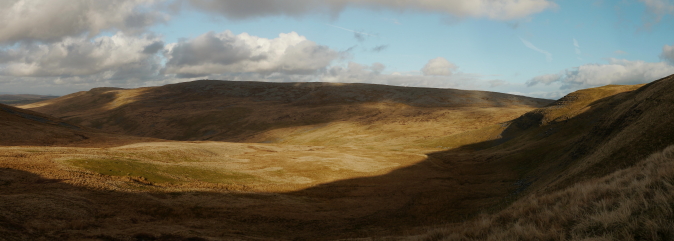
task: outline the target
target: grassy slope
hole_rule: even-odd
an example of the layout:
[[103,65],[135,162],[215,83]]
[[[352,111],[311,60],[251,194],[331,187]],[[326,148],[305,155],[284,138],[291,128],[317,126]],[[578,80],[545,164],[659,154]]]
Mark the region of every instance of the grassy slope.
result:
[[[397,233],[422,224],[431,224],[468,215],[481,206],[495,202],[508,192],[510,173],[494,175],[498,167],[484,168],[468,164],[440,165],[413,149],[434,138],[509,120],[549,101],[495,93],[361,85],[237,83],[200,81],[162,87],[128,90],[100,88],[33,105],[37,111],[51,110],[68,120],[110,131],[143,133],[190,140],[226,138],[243,141],[273,141],[277,144],[191,143],[182,142],[144,143],[114,148],[63,149],[57,148],[37,149],[31,148],[1,149],[0,166],[59,181],[63,199],[80,198],[86,200],[99,211],[129,208],[133,211],[101,217],[91,214],[75,224],[85,228],[70,227],[66,237],[91,237],[98,230],[88,226],[97,223],[104,227],[101,232],[106,235],[125,238],[138,231],[118,221],[130,219],[146,220],[143,224],[132,226],[158,234],[172,231],[178,226],[204,237],[215,237],[225,227],[233,233],[242,232],[259,237],[295,237],[299,235],[319,239],[359,236],[375,233],[390,233],[385,227],[395,227]],[[185,201],[193,198],[165,198],[161,206],[173,210],[171,222],[162,223],[165,212],[159,211],[146,214],[145,197],[130,198],[126,193],[170,193],[181,196],[197,192],[201,202]],[[29,183],[10,182],[14,191],[52,196],[52,191]],[[51,226],[41,227],[36,224],[21,224],[9,215],[10,223],[52,237],[57,234]],[[220,213],[224,210],[238,210],[218,217],[195,216],[194,210],[205,206],[209,212]],[[109,190],[118,202],[110,203],[100,199],[90,190]],[[64,201],[61,197],[44,200],[44,206],[58,206]],[[313,146],[292,146],[293,142]],[[143,200],[132,204],[126,199]],[[203,198],[201,192],[213,194]],[[33,164],[23,165],[29,158]],[[264,192],[276,192],[271,197]],[[257,225],[248,225],[253,219]]]
[[158,87],[125,90],[108,88],[100,88],[22,107],[57,116],[81,125],[113,132],[175,140],[210,140],[219,141],[283,143],[287,144],[371,146],[376,149],[386,145],[391,149],[409,147],[411,143],[429,147],[428,142],[452,134],[510,120],[534,108],[544,106],[552,101],[490,92],[421,88],[411,88],[363,84],[287,83],[268,83],[221,81],[196,81]]
[[[610,86],[580,91],[575,95],[586,96],[593,96],[595,100],[584,102],[590,104],[564,106],[554,105],[543,110],[541,115],[532,118],[529,113],[514,121],[513,125],[526,126],[533,119],[538,119],[540,123],[527,129],[518,137],[513,139],[513,143],[530,143],[517,154],[504,157],[513,161],[517,158],[526,158],[530,160],[522,162],[523,168],[531,170],[527,175],[529,179],[539,179],[538,185],[553,189],[565,187],[584,179],[605,175],[619,169],[627,167],[651,154],[664,148],[674,142],[674,129],[670,128],[674,123],[672,116],[674,105],[669,100],[674,99],[674,75],[643,86],[624,87]],[[549,178],[554,173],[562,175]]]
[[656,153],[626,169],[619,170],[608,175],[583,181],[553,192],[531,195],[519,200],[504,210],[491,215],[484,214],[469,222],[435,229],[427,234],[403,239],[408,240],[575,240],[674,240],[674,165],[674,144],[664,150]]
[[73,145],[86,146],[88,145],[101,146],[132,143],[151,140],[151,138],[137,138],[103,133],[50,116],[32,111],[0,104],[0,145],[5,146],[32,145]]
[[[250,239],[262,239],[270,237],[329,239],[326,235],[341,237],[376,235],[406,232],[411,226],[459,220],[481,209],[496,212],[461,225],[446,227],[423,236],[423,240],[462,239],[524,239],[619,238],[648,239],[652,237],[668,238],[671,210],[671,173],[666,171],[671,165],[671,148],[661,157],[642,160],[674,143],[673,112],[674,77],[670,76],[645,86],[610,86],[578,91],[547,107],[530,112],[510,122],[495,127],[493,119],[481,129],[464,128],[455,132],[459,138],[416,139],[420,145],[450,144],[461,148],[429,154],[427,159],[415,164],[398,152],[391,152],[383,159],[400,158],[401,167],[379,169],[364,177],[356,171],[346,176],[324,179],[315,187],[276,196],[193,196],[161,198],[160,209],[145,213],[140,210],[154,200],[117,193],[110,194],[121,200],[131,199],[143,202],[123,214],[90,215],[96,220],[83,224],[66,224],[73,226],[105,222],[104,235],[123,237],[120,232],[133,233],[139,230],[114,220],[139,219],[146,220],[141,227],[156,236],[174,228],[183,235],[221,236],[213,231],[227,229],[222,235]],[[182,191],[171,186],[194,177],[177,175],[170,168],[159,170],[156,187],[146,187],[147,180],[125,176],[130,170],[107,169],[109,175],[97,176],[95,171],[65,182],[73,193],[88,192],[77,188],[83,186],[128,192],[130,186],[144,187],[159,193],[180,191],[175,195],[185,195],[201,188],[217,190],[216,186],[195,183]],[[320,163],[330,155],[305,163],[301,158],[314,150],[304,149],[295,156],[277,158],[284,150],[257,144],[259,149],[251,154],[267,162],[264,166],[278,162],[282,167],[296,165],[292,175],[309,178],[335,172],[331,161],[320,169],[301,169],[309,163]],[[19,150],[4,158],[3,165],[54,179],[76,176],[81,169],[62,169],[47,157],[41,164],[50,168],[34,169],[20,165],[28,150]],[[262,130],[289,133],[316,130],[290,129],[286,126],[265,126],[277,117],[274,111],[281,113],[292,108],[335,108],[341,99],[315,106],[295,103],[282,110],[266,109],[270,122],[256,121]],[[100,97],[110,110],[134,103],[133,98],[146,93],[124,91],[125,98]],[[155,165],[166,165],[156,161],[176,159],[156,154],[129,156],[104,161],[135,160]],[[369,110],[359,125],[371,128],[387,123]],[[399,102],[378,104],[382,106],[390,105],[392,116],[404,116],[400,104],[419,108],[399,99]],[[70,228],[68,234],[74,237],[92,237],[91,228]],[[68,160],[78,162],[111,155],[102,150],[89,159],[81,159],[82,153],[74,153]],[[118,208],[95,198],[95,193],[86,198],[103,210]],[[29,223],[23,226],[55,235],[54,228],[41,228]],[[358,150],[350,155],[364,157],[382,154],[381,150],[368,153]],[[36,185],[13,181],[13,185],[34,191]],[[299,124],[304,128],[321,128],[320,124]],[[354,162],[346,165],[351,167],[365,159],[353,158]],[[273,177],[275,169],[269,169],[265,177]],[[170,216],[175,218],[163,223],[157,221]],[[621,202],[626,196],[638,200]],[[330,142],[341,145],[339,141],[327,140],[316,143]],[[194,103],[183,108],[203,106]],[[335,154],[344,152],[338,145]],[[560,209],[569,212],[559,216]],[[97,90],[105,93],[118,90]],[[210,180],[214,185],[223,181]],[[210,201],[194,203],[205,198]],[[248,99],[245,104],[257,103]],[[194,211],[203,208],[207,213]],[[322,113],[335,113],[334,109]],[[240,134],[248,139],[252,135]],[[211,159],[206,165],[212,167]]]
[[[652,153],[657,153],[674,143],[674,131],[671,127],[674,123],[674,76],[670,76],[643,86],[609,86],[578,91],[547,107],[530,112],[515,120],[501,133],[503,139],[472,146],[478,149],[473,154],[487,161],[488,165],[506,163],[520,175],[522,187],[515,197],[523,197],[505,210],[492,215],[486,215],[468,223],[443,230],[436,230],[423,238],[427,240],[519,240],[523,239],[564,240],[588,238],[631,240],[670,240],[674,231],[671,227],[672,209],[672,196],[671,147],[661,153],[649,158]],[[437,153],[441,157],[449,157],[451,153]]]
[[[538,187],[561,188],[585,178],[607,174],[630,165],[635,161],[663,148],[674,141],[674,129],[670,128],[674,121],[671,117],[674,105],[666,101],[674,98],[674,77],[670,76],[644,86],[607,86],[577,91],[546,107],[529,112],[514,120],[504,124],[498,128],[485,128],[457,135],[473,136],[486,133],[498,137],[493,140],[465,145],[458,149],[472,152],[476,159],[489,160],[493,163],[510,163],[523,178],[528,180]],[[433,154],[436,158],[445,159],[452,158],[457,151],[442,153]]]
[[[469,174],[479,171],[457,165],[451,171],[423,161],[424,155],[401,152],[373,151],[353,148],[207,142],[162,142],[158,143],[142,143],[110,148],[43,147],[0,147],[0,223],[7,227],[5,237],[43,238],[49,240],[112,237],[127,240],[136,234],[149,233],[155,236],[162,234],[178,234],[186,236],[215,237],[228,236],[246,239],[290,239],[301,236],[312,240],[359,236],[375,233],[389,233],[388,226],[403,230],[421,223],[433,223],[447,215],[462,215],[485,199],[498,199],[498,193],[472,196],[470,202],[457,201],[453,199],[485,185]],[[451,178],[465,184],[440,182]],[[451,210],[443,207],[450,204],[454,206]],[[447,196],[445,192],[453,192],[455,196]]]

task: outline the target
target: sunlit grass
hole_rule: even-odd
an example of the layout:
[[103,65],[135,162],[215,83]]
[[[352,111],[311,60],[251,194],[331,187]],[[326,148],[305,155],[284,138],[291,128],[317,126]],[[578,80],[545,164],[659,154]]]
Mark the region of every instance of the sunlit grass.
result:
[[156,183],[168,183],[175,184],[193,181],[200,181],[214,183],[221,183],[226,184],[246,182],[255,180],[255,176],[237,172],[225,171],[178,165],[167,165],[148,163],[135,160],[103,159],[74,159],[67,162],[74,166],[82,168],[105,175],[114,176],[119,176],[142,177],[151,182]]

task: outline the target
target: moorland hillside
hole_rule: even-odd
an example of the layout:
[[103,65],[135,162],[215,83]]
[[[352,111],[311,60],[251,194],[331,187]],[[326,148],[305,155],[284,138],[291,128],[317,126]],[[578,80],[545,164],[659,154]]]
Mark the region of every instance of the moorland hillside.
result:
[[153,138],[140,138],[103,133],[94,129],[87,128],[49,115],[5,105],[0,104],[0,145],[5,146],[12,146],[31,145],[33,146],[74,145],[82,146],[91,145],[99,147],[109,145],[129,144],[136,142],[149,141]]
[[[502,133],[502,138],[471,146],[473,157],[490,164],[509,163],[520,179],[518,193],[504,201],[504,210],[490,214],[486,213],[472,221],[437,229],[422,237],[409,237],[404,239],[463,240],[568,240],[591,239],[618,240],[671,240],[674,236],[672,203],[674,203],[674,178],[672,152],[674,137],[674,74],[645,85],[627,86],[607,86],[582,90],[570,94],[547,107],[532,111],[508,123],[508,127]],[[440,159],[452,156],[452,151],[430,155]]]
[[347,145],[356,146],[371,145],[375,148],[386,146],[391,149],[399,149],[414,145],[439,147],[436,139],[462,132],[507,121],[535,108],[545,106],[553,101],[492,92],[443,89],[400,87],[366,84],[302,83],[275,83],[202,80],[163,86],[133,89],[99,88],[21,107],[56,116],[81,125],[116,133],[174,140],[248,142],[343,146]]
[[[178,141],[148,142],[100,148],[58,147],[0,147],[0,163],[3,174],[0,197],[6,205],[0,207],[1,234],[19,239],[166,240],[184,239],[201,240],[331,240],[349,238],[420,240],[570,240],[580,239],[671,240],[673,215],[670,203],[674,203],[670,146],[674,141],[674,75],[644,85],[630,86],[607,86],[576,91],[555,102],[533,104],[489,102],[436,106],[414,103],[418,97],[387,102],[391,97],[352,103],[355,107],[376,106],[398,121],[394,125],[371,110],[346,112],[354,115],[329,117],[323,124],[297,122],[263,128],[262,132],[228,132],[237,141],[261,140],[282,133],[295,133],[295,137],[270,143],[234,143],[207,141]],[[129,89],[97,89],[29,106],[37,110],[58,110],[59,116],[69,113],[79,117],[62,116],[68,120],[87,117],[108,118],[109,111],[122,110],[118,125],[125,125],[127,116],[138,108],[178,105],[182,103],[166,94],[154,105],[145,101],[155,88]],[[387,138],[412,134],[421,129],[403,127],[433,123],[433,119],[420,121],[404,115],[405,107],[417,111],[435,108],[462,111],[453,113],[469,113],[489,109],[488,114],[472,115],[473,126],[469,126],[448,114],[440,118],[433,138],[403,139],[386,143]],[[341,97],[319,104],[284,102],[264,100],[267,94],[230,98],[235,107],[255,106],[309,116],[310,110],[338,106],[337,113],[348,106]],[[205,97],[218,81],[198,81],[179,85],[187,104],[176,113],[188,113],[189,108],[199,111],[220,102]],[[321,134],[331,141],[314,141],[298,130],[311,127],[305,133],[344,123],[359,126],[360,136],[346,140],[340,136],[345,126]],[[242,126],[252,123],[275,123],[260,113],[230,122]],[[99,129],[128,133],[111,120]],[[196,84],[205,89],[197,94],[183,87]],[[382,141],[376,145],[363,145],[364,141],[378,136]],[[367,133],[381,124],[398,134],[393,135],[380,129]],[[415,117],[428,117],[431,110]],[[402,149],[390,149],[391,142]],[[428,148],[438,145],[451,149]],[[487,121],[477,122],[482,117],[490,117]],[[135,128],[152,126],[148,122]]]

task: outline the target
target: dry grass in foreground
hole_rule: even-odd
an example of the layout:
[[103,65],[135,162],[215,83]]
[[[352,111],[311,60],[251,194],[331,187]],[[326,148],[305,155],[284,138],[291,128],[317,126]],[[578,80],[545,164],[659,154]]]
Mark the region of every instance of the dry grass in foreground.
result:
[[511,191],[512,173],[500,171],[503,167],[478,165],[471,163],[442,163],[420,154],[355,148],[207,142],[159,142],[135,144],[108,148],[59,147],[0,147],[0,241],[3,237],[10,240],[141,240],[136,237],[153,237],[157,240],[183,240],[179,239],[162,239],[157,237],[197,237],[208,240],[330,240],[345,238],[391,235],[402,235],[416,227],[449,221],[472,214],[482,206],[494,204]]
[[409,240],[533,240],[674,240],[674,144],[629,168],[618,171],[604,177],[585,181],[568,188],[548,194],[533,194],[514,203],[509,207],[493,215],[484,214],[473,220],[459,225],[432,230],[427,235],[405,238]]

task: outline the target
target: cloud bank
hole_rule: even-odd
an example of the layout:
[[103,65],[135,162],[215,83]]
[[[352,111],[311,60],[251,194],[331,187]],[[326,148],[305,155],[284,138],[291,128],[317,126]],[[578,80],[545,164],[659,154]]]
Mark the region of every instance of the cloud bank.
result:
[[674,64],[674,45],[670,46],[669,45],[665,45],[660,56],[661,59],[668,61],[673,64]]
[[274,73],[311,75],[326,67],[343,54],[324,46],[319,45],[294,32],[280,34],[278,38],[272,39],[261,38],[244,33],[234,36],[229,30],[221,33],[210,32],[190,40],[168,45],[166,55],[167,60],[165,74],[176,74],[181,77],[189,77],[206,76],[210,74],[237,73],[253,73],[270,74]]
[[89,40],[84,37],[72,38],[66,38],[61,42],[45,44],[22,44],[15,48],[0,52],[0,74],[15,77],[62,77],[87,76],[100,74],[105,75],[109,79],[141,78],[155,75],[160,67],[160,59],[154,54],[163,48],[163,42],[158,38],[149,36],[134,37],[126,35],[120,32],[113,36],[104,36]]
[[101,32],[107,30],[118,30],[128,34],[134,34],[141,33],[148,27],[168,20],[167,15],[150,7],[158,1],[154,0],[121,0],[109,1],[87,0],[2,0],[0,4],[0,43],[14,43],[24,41],[58,42],[69,36],[73,37],[83,35],[90,37],[95,37]]
[[231,19],[244,19],[265,16],[283,15],[297,17],[310,14],[329,14],[336,17],[343,9],[349,7],[353,8],[382,9],[397,11],[404,11],[408,10],[439,13],[462,17],[471,17],[486,18],[498,20],[508,20],[522,18],[557,6],[554,2],[547,0],[473,0],[469,1],[459,0],[398,0],[394,1],[388,0],[287,0],[283,1],[269,0],[242,1],[238,0],[185,0],[191,5],[201,10],[219,14]]
[[557,74],[548,74],[535,77],[526,82],[529,87],[542,84],[547,85],[555,83],[561,85],[561,89],[576,89],[600,86],[612,84],[623,85],[628,85],[645,83],[674,74],[674,66],[664,62],[652,63],[641,61],[632,61],[621,59],[609,59],[609,64],[589,64],[570,69],[565,70]]
[[452,71],[457,69],[458,67],[444,58],[438,57],[439,58],[431,59],[421,70],[422,73],[427,76],[448,76],[452,75]]

